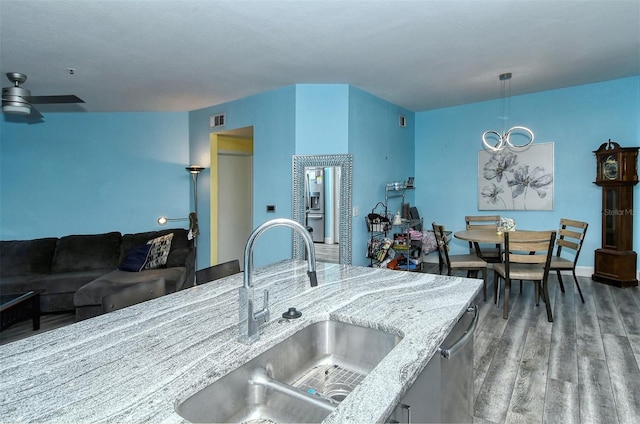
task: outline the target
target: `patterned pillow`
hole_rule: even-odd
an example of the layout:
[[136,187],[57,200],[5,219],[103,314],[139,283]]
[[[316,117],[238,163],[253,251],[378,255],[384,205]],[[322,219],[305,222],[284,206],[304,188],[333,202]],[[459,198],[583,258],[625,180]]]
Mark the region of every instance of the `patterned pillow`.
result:
[[147,261],[143,269],[154,269],[166,265],[167,259],[170,251],[172,239],[173,239],[174,233],[169,233],[169,234],[150,240],[146,243],[152,245]]

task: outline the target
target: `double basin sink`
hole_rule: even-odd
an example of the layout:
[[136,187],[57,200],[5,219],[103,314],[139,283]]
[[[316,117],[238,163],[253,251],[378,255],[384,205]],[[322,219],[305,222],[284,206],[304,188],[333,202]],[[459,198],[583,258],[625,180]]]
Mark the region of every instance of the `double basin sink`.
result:
[[339,404],[390,351],[400,342],[401,337],[392,333],[332,320],[326,320],[309,325],[191,396],[176,406],[177,413],[190,422],[293,423],[305,423],[320,422],[330,414]]

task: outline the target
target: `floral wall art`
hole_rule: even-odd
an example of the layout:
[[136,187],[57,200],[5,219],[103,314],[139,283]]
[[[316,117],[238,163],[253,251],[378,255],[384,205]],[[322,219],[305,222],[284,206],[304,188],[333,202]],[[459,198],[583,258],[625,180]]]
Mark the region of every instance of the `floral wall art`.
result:
[[499,153],[493,154],[485,150],[479,151],[478,174],[478,210],[553,210],[554,172],[554,143],[543,143],[532,145],[524,151],[506,149]]

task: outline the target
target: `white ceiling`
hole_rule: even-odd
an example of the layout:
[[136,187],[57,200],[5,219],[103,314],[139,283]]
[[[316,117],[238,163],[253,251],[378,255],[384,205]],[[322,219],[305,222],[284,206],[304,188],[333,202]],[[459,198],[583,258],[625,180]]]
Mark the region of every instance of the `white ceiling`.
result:
[[[11,85],[4,75],[8,71],[28,74],[25,86],[34,95],[76,94],[87,102],[81,105],[38,105],[39,111],[188,111],[214,105],[296,83],[343,83],[352,85],[415,112],[496,98],[500,96],[498,74],[512,71],[512,95],[640,75],[640,0],[504,1],[493,0],[339,1],[85,0],[0,0],[0,68],[3,86]],[[66,68],[76,69],[72,76]]]

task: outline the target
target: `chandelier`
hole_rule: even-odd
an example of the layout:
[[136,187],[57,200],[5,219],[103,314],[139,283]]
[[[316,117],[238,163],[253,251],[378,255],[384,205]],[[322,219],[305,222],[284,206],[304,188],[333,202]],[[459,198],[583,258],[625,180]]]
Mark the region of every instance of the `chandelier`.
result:
[[[482,136],[483,146],[488,150],[494,154],[503,150],[507,147],[514,149],[526,149],[534,142],[534,134],[529,128],[522,126],[515,126],[506,131],[506,124],[509,118],[510,98],[510,82],[512,75],[511,73],[504,73],[499,75],[499,79],[501,83],[502,110],[499,117],[503,122],[503,126],[502,133],[493,130],[485,131]],[[517,145],[511,142],[511,134],[517,134],[526,137],[528,141],[526,143]]]

